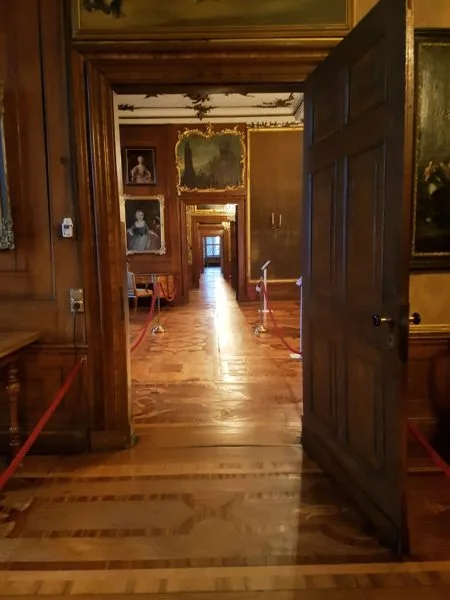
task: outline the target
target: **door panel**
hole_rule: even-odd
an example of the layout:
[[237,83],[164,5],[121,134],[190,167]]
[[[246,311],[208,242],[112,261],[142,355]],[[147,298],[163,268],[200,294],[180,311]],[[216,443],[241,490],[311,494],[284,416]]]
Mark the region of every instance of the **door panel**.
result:
[[[306,451],[338,482],[377,528],[381,540],[399,553],[408,549],[405,503],[406,453],[406,361],[404,341],[408,331],[408,313],[413,96],[412,79],[413,37],[411,0],[380,0],[367,16],[308,78],[305,89],[305,145],[304,318],[304,394],[303,443]],[[373,315],[388,317],[392,321],[379,327],[374,326]]]

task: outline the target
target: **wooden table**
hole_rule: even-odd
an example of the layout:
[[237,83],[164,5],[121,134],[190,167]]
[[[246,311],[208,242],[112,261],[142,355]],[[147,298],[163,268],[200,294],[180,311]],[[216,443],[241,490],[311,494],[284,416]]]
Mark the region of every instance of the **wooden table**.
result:
[[9,447],[12,458],[16,455],[21,445],[21,439],[18,418],[18,402],[20,391],[20,385],[19,372],[17,362],[19,356],[23,350],[38,340],[40,336],[37,332],[0,332],[0,368],[6,367],[6,393],[8,398],[9,410]]

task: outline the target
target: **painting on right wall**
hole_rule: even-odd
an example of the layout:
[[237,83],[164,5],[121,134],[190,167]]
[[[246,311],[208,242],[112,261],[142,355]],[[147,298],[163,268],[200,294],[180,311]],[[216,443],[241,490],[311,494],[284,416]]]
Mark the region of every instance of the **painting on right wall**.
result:
[[436,270],[447,270],[450,266],[450,110],[449,106],[450,90],[450,41],[442,40],[433,36],[433,38],[419,38],[416,43],[416,103],[414,197],[412,243],[412,271]]

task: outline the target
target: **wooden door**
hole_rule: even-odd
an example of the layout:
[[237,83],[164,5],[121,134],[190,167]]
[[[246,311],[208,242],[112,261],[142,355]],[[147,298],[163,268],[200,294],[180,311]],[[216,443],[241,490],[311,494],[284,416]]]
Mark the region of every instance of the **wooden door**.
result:
[[380,0],[374,8],[313,73],[306,82],[305,95],[304,293],[304,395],[303,442],[305,449],[357,504],[377,528],[381,540],[398,553],[408,549],[405,501],[406,455],[406,367],[407,357],[412,145],[413,53],[412,0]]

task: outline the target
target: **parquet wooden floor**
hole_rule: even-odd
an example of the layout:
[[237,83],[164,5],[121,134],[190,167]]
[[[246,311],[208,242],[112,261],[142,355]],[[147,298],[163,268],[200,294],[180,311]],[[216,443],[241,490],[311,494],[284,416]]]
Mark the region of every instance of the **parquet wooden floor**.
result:
[[[189,305],[166,307],[161,317],[167,333],[157,336],[149,334],[132,356],[133,407],[138,444],[123,452],[69,457],[31,457],[0,499],[0,597],[40,597],[127,598],[136,597],[234,600],[261,599],[394,600],[450,597],[450,564],[445,543],[435,543],[447,518],[447,500],[437,503],[426,494],[433,473],[419,479],[418,510],[425,508],[427,526],[434,534],[425,538],[417,557],[437,559],[433,562],[391,563],[389,553],[378,545],[338,490],[302,451],[299,444],[301,404],[301,362],[292,359],[280,341],[269,333],[258,338],[252,333],[258,318],[256,305],[237,306],[232,291],[216,270],[207,270]],[[291,346],[299,347],[298,303],[274,303],[274,311]],[[138,334],[147,313],[143,310],[132,316],[132,337]]]

